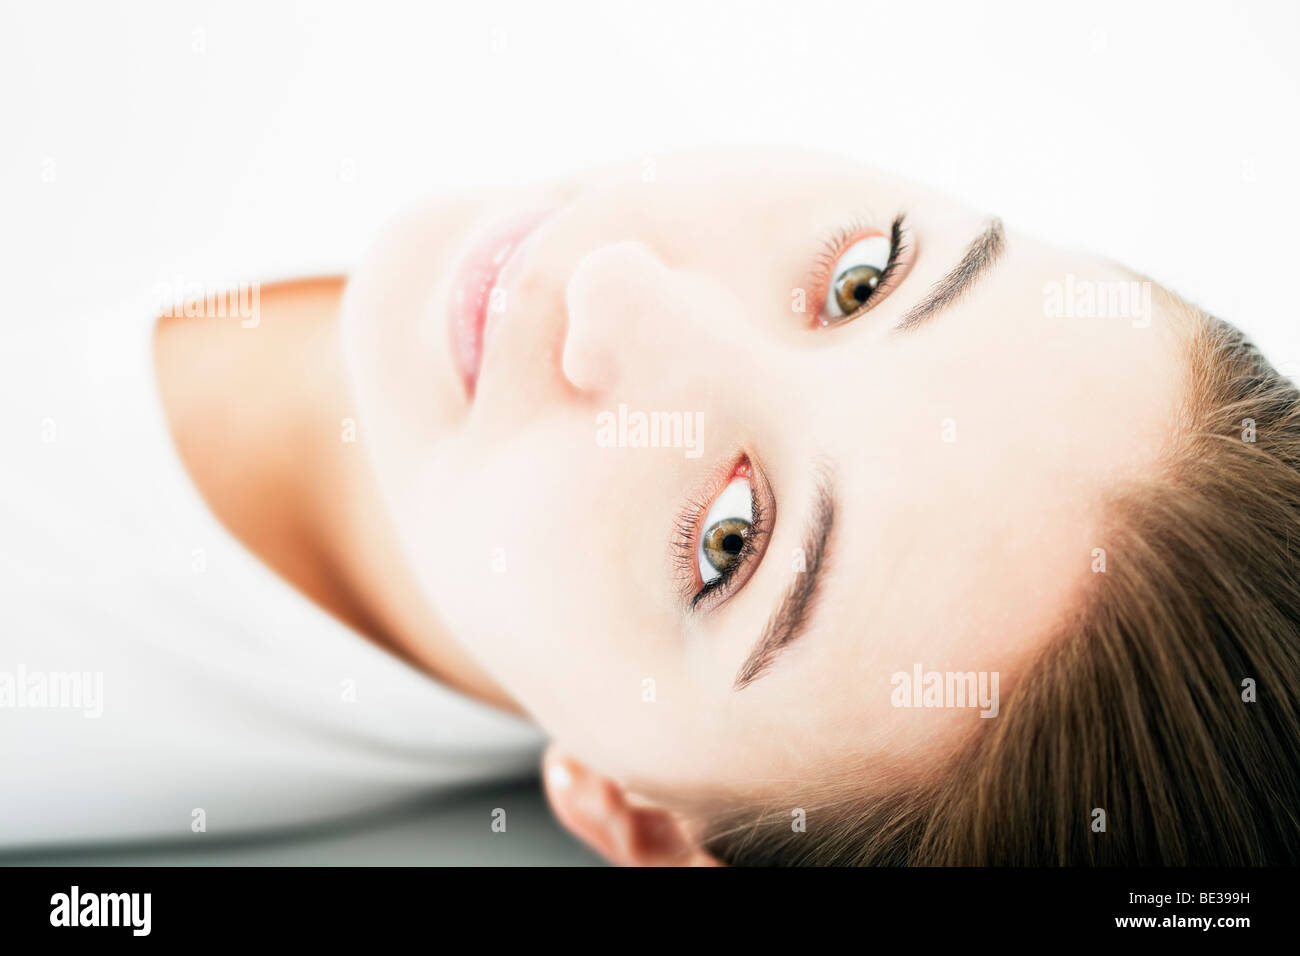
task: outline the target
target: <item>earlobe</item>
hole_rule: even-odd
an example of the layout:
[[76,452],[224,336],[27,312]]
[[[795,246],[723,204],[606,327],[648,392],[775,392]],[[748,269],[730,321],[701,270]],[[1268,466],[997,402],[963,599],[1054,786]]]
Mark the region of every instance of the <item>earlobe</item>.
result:
[[715,866],[719,864],[698,848],[683,821],[667,809],[637,804],[616,784],[551,746],[543,756],[543,777],[545,790],[556,817],[576,837],[612,864],[620,866]]

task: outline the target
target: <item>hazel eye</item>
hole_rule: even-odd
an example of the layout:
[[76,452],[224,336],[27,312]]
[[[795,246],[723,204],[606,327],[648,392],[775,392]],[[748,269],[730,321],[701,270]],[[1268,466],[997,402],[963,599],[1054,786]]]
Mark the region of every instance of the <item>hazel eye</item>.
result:
[[734,518],[728,518],[716,523],[705,532],[702,539],[701,548],[708,563],[718,572],[725,572],[738,562],[745,541],[751,529],[749,522]]
[[841,255],[831,270],[831,278],[822,315],[825,324],[833,324],[836,320],[851,316],[860,311],[875,293],[891,261],[892,243],[885,235],[875,234],[858,240]]
[[731,482],[715,500],[704,520],[698,548],[697,565],[701,580],[705,585],[733,569],[741,559],[746,545],[753,533],[753,494],[749,481],[743,478],[737,478]]

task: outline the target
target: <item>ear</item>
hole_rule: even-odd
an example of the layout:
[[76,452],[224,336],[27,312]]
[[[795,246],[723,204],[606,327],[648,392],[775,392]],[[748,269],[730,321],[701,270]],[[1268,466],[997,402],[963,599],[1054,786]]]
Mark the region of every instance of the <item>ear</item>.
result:
[[542,764],[545,791],[556,816],[564,826],[580,840],[611,863],[620,866],[720,866],[718,862],[699,848],[691,828],[683,819],[669,811],[634,800],[614,782],[598,775],[553,745],[546,750]]

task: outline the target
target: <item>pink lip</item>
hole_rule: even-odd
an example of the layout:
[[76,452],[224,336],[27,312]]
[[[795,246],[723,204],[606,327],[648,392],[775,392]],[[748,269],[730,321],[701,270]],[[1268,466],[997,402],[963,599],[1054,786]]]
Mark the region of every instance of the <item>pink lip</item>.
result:
[[509,217],[491,225],[475,239],[465,255],[452,281],[449,299],[449,318],[452,354],[469,398],[473,398],[483,359],[485,329],[493,289],[506,266],[531,232],[550,214],[550,210],[543,212],[534,211]]

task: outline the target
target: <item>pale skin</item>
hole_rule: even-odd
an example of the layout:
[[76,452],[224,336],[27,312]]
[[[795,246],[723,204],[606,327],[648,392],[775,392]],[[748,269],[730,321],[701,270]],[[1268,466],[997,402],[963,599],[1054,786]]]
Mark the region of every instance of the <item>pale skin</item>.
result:
[[[484,192],[425,203],[392,225],[353,275],[263,288],[261,325],[245,330],[236,319],[162,319],[155,344],[161,390],[180,453],[214,513],[255,553],[300,590],[366,636],[461,691],[537,721],[555,741],[546,757],[548,793],[560,821],[614,863],[709,863],[696,846],[702,820],[724,805],[780,801],[802,782],[844,777],[879,787],[929,771],[981,721],[974,710],[903,710],[891,704],[891,674],[912,669],[999,671],[1003,697],[1088,582],[1095,549],[1106,544],[1097,500],[1110,486],[1148,473],[1173,429],[1183,373],[1176,330],[1159,310],[1146,321],[1045,315],[1048,283],[1129,281],[1126,269],[1007,231],[1000,257],[953,302],[907,332],[894,327],[959,261],[990,216],[851,162],[808,154],[759,151],[688,155],[600,171],[531,189]],[[501,214],[534,207],[553,209],[500,282],[508,292],[471,401],[455,371],[444,315],[448,281],[470,234]],[[687,607],[701,582],[694,543],[679,551],[678,518],[694,499],[716,497],[737,460],[747,462],[768,523],[726,593]],[[827,292],[814,281],[824,238],[842,228],[883,232],[905,210],[907,257],[860,315],[827,327],[816,323]],[[818,486],[830,486],[835,515],[803,631],[742,688],[736,677],[782,597],[806,568]],[[679,448],[601,447],[596,416],[620,408],[701,414],[699,458]],[[357,421],[357,442],[340,440],[346,418]]]

